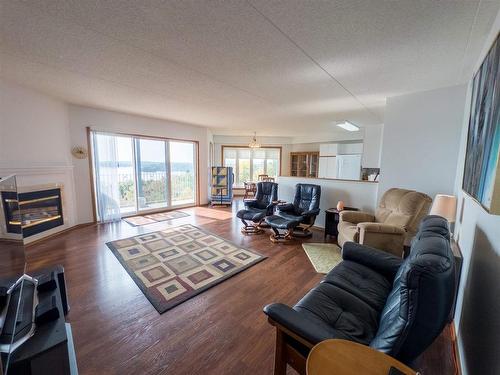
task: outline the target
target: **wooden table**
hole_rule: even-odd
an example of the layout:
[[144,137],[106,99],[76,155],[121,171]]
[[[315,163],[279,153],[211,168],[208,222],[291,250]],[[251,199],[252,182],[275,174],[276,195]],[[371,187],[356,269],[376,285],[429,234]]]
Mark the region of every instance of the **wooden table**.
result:
[[388,375],[391,366],[399,370],[402,374],[409,375],[418,375],[415,371],[393,358],[381,352],[375,350],[367,346],[345,340],[334,339],[324,341],[313,347],[307,359],[307,375]]
[[[330,208],[325,210],[325,220],[324,239],[328,235],[335,237],[338,237],[338,232],[339,216],[340,212],[335,208]],[[344,211],[358,211],[358,208],[350,207],[344,207]]]

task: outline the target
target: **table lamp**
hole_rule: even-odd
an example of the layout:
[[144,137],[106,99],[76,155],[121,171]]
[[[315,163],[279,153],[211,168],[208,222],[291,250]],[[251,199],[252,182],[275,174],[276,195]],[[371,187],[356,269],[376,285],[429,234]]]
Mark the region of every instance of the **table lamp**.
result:
[[[452,195],[437,194],[434,199],[430,212],[431,215],[438,215],[444,217],[451,224],[455,222],[457,201],[456,197]],[[450,224],[450,232],[453,234],[453,232]]]

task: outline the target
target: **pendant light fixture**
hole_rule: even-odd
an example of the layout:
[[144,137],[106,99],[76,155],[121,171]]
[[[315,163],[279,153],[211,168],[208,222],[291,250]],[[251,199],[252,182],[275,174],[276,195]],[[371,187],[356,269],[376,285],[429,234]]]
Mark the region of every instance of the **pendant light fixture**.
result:
[[256,137],[256,132],[254,132],[254,134],[253,138],[249,144],[248,147],[251,148],[259,148],[262,146],[257,142]]

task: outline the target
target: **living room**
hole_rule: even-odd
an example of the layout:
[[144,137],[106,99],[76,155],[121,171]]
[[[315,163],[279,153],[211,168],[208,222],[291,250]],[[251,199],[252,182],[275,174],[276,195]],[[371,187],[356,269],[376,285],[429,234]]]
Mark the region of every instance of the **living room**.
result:
[[[499,298],[500,273],[499,60],[500,3],[496,1],[253,1],[177,1],[166,2],[42,1],[5,1],[0,4],[0,73],[1,307],[0,374],[125,374],[292,374],[355,373],[497,374],[500,370],[496,347],[500,339]],[[60,344],[41,350],[45,333]],[[20,311],[32,294],[32,314]],[[62,326],[61,337],[47,332]],[[392,305],[398,306],[400,319],[393,317]]]

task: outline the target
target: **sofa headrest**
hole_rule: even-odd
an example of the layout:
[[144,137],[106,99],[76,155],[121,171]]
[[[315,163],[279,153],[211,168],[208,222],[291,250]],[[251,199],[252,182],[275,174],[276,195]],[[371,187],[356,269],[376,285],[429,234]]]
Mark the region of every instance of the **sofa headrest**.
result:
[[420,223],[420,228],[411,246],[410,255],[406,258],[395,276],[392,290],[387,300],[380,319],[378,333],[370,345],[375,348],[406,362],[418,356],[439,334],[447,322],[454,297],[455,280],[454,271],[454,260],[450,244],[447,220],[438,216],[428,216]]
[[450,239],[450,235],[448,221],[444,218],[440,216],[436,215],[429,215],[424,217],[421,222],[419,228],[416,238],[420,238],[439,235],[444,237],[449,240]]

